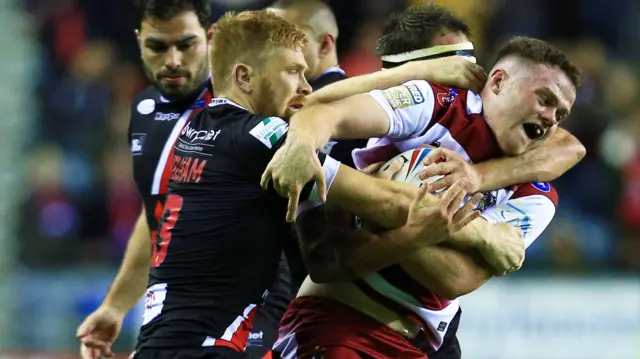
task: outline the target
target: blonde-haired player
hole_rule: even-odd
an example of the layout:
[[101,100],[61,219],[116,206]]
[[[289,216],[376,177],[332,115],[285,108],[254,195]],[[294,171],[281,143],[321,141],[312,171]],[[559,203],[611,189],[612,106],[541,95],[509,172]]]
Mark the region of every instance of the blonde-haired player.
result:
[[260,174],[271,155],[271,148],[284,136],[287,124],[283,121],[304,102],[311,89],[304,76],[306,65],[302,51],[307,42],[305,34],[293,25],[267,10],[225,14],[214,24],[210,52],[213,89],[216,97],[203,112],[185,119],[176,133],[176,142],[167,156],[173,165],[169,178],[169,193],[155,243],[159,250],[155,251],[146,296],[146,309],[134,358],[247,358],[245,351],[254,316],[274,281],[283,241],[289,236],[289,227],[282,217],[287,204],[274,193],[263,191],[259,185]]

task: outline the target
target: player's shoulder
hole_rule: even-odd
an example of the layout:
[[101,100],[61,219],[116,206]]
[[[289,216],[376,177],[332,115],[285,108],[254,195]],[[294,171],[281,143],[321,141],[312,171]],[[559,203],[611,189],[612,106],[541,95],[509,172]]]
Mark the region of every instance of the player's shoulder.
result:
[[233,102],[226,99],[214,99],[203,114],[209,122],[216,123],[219,129],[227,132],[225,137],[229,136],[233,138],[235,142],[246,144],[256,144],[260,143],[270,149],[280,140],[284,137],[288,130],[288,123],[282,118],[275,116],[265,116],[253,113]]
[[542,196],[548,198],[557,208],[558,202],[558,193],[554,186],[550,183],[546,182],[536,182],[532,183],[524,184],[515,186],[513,195],[512,195],[511,199],[524,198],[534,196]]
[[483,108],[482,100],[479,94],[477,94],[470,90],[438,84],[430,83],[430,87],[434,97],[434,105],[443,109],[447,109],[456,103],[459,103],[466,111],[466,115],[475,115],[482,114]]
[[168,99],[164,98],[155,86],[149,85],[143,90],[136,94],[132,102],[132,114],[147,115],[155,111],[156,104],[159,102],[168,102]]

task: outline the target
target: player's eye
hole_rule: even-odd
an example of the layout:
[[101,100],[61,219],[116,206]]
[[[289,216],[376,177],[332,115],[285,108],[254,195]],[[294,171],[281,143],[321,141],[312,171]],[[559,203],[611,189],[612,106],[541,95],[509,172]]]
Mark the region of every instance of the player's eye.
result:
[[153,44],[155,45],[147,45],[147,48],[153,52],[156,53],[161,53],[166,51],[167,49],[167,47],[163,45],[157,45]]
[[539,104],[543,106],[551,106],[552,104],[550,99],[546,96],[539,96]]
[[183,43],[178,45],[177,47],[179,51],[184,52],[188,51],[192,46],[192,43],[190,42],[188,43]]

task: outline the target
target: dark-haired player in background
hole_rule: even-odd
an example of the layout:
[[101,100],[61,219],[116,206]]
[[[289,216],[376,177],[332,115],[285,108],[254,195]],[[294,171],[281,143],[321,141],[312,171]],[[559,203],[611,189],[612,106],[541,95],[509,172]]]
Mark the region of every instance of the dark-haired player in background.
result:
[[143,202],[143,208],[132,233],[120,269],[100,307],[83,321],[76,332],[81,340],[81,355],[85,359],[111,355],[111,346],[119,334],[124,317],[136,304],[145,292],[148,280],[147,276],[152,262],[152,253],[156,258],[156,249],[152,243],[164,205],[171,165],[170,153],[176,137],[188,119],[206,106],[212,97],[209,67],[207,56],[210,35],[207,31],[211,24],[211,9],[209,0],[136,0],[134,6],[137,25],[135,32],[140,49],[143,67],[151,85],[136,96],[132,104],[129,134],[133,164],[134,179]]

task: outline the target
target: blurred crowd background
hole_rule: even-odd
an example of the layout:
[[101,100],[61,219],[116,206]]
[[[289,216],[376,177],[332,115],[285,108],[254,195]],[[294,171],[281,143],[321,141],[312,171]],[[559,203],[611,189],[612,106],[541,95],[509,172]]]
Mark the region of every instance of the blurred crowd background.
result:
[[[131,162],[127,133],[131,100],[146,84],[133,31],[131,0],[0,0],[0,43],[4,49],[1,61],[0,106],[2,110],[0,200],[0,269],[4,275],[0,283],[0,350],[75,351],[74,334],[79,321],[98,305],[115,273],[141,204],[131,177]],[[460,14],[471,25],[480,62],[490,67],[494,50],[509,35],[522,34],[556,42],[584,71],[585,82],[566,127],[586,145],[588,153],[584,161],[554,183],[560,194],[560,206],[554,222],[528,251],[526,265],[511,281],[538,283],[557,283],[567,277],[601,281],[589,288],[598,293],[608,291],[608,282],[628,280],[621,291],[636,291],[640,264],[640,71],[640,3],[633,0],[435,0]],[[373,53],[378,32],[389,13],[421,1],[381,0],[330,1],[338,19],[340,34],[338,40],[341,65],[350,77],[378,70],[381,64]],[[215,17],[230,9],[260,8],[270,1],[234,0],[212,0]],[[125,351],[133,344],[139,316],[133,313],[117,346]],[[640,341],[640,323],[626,327]]]

